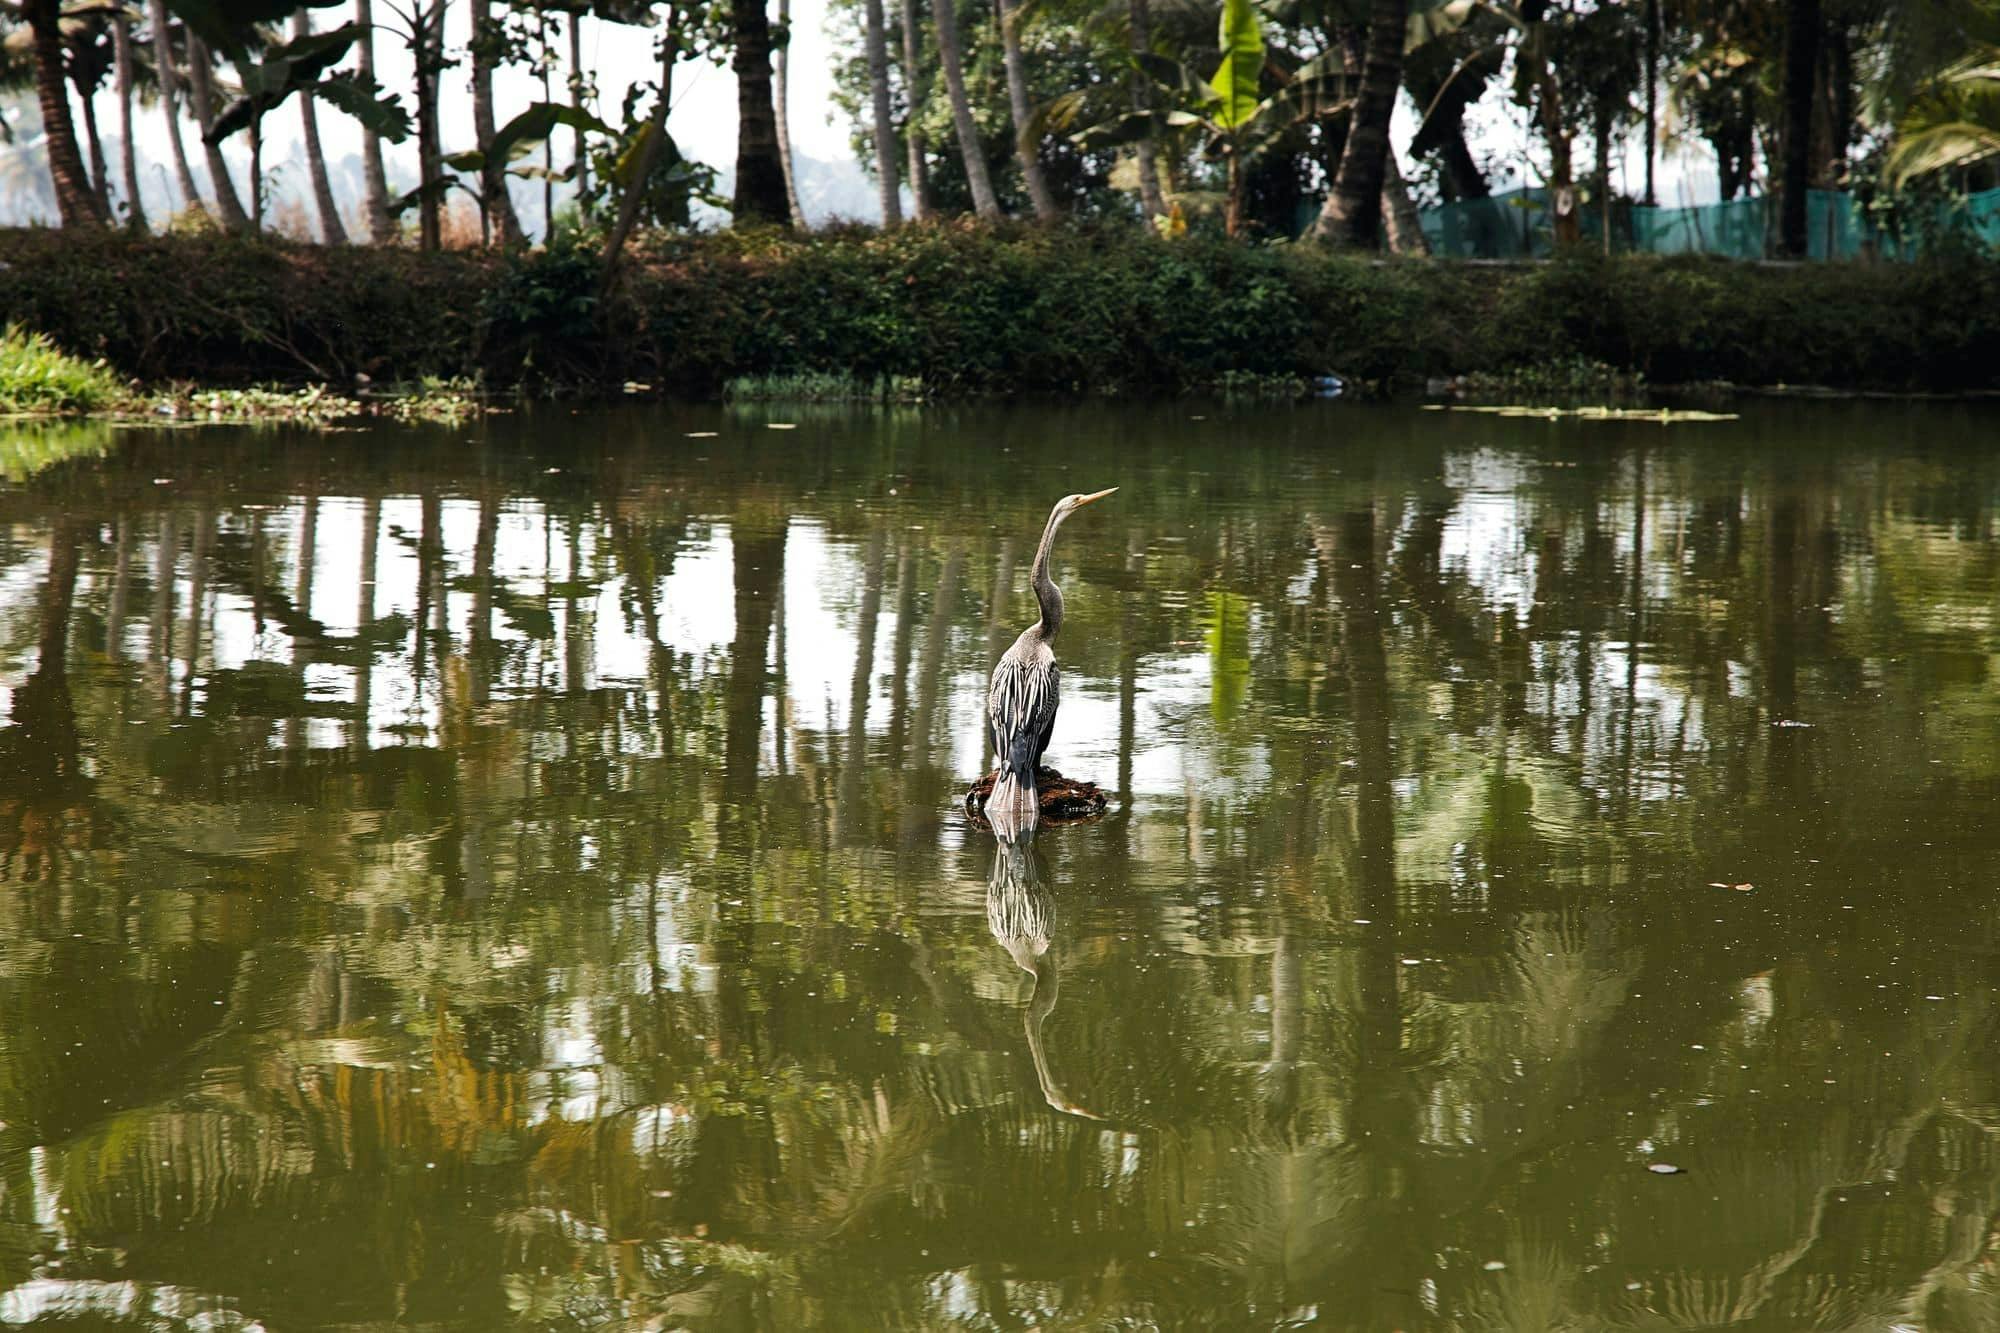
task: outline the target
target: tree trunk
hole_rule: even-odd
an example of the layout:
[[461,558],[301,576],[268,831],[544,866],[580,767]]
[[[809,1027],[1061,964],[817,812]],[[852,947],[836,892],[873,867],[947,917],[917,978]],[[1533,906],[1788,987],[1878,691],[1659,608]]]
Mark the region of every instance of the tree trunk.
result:
[[439,84],[443,60],[442,39],[444,0],[433,0],[428,6],[420,0],[416,6],[412,48],[418,114],[417,119],[419,163],[419,249],[428,252],[440,252],[443,200],[436,186],[442,173],[439,115]]
[[126,198],[127,225],[139,231],[147,230],[147,220],[141,197],[134,139],[133,108],[133,64],[130,18],[121,12],[113,18],[113,31],[116,89],[120,116],[121,150],[121,170]]
[[[572,14],[568,26],[571,106],[580,113],[584,108],[587,82],[582,66],[581,27],[582,13]],[[572,149],[579,213],[586,211],[585,201],[589,193],[590,176],[584,129],[578,127],[573,129]]]
[[674,69],[680,54],[680,10],[677,6],[669,12],[666,32],[661,45],[661,73],[658,99],[649,122],[650,130],[634,168],[633,187],[627,189],[621,199],[618,215],[606,243],[600,297],[610,292],[614,284],[622,251],[636,222],[643,190],[642,185],[650,176],[661,143],[665,138],[665,128],[671,103]]
[[1014,130],[1015,153],[1036,217],[1044,223],[1055,221],[1061,214],[1046,181],[1036,145],[1028,139],[1032,116],[1024,60],[1018,33],[1018,0],[996,0],[1004,63]]
[[[392,244],[397,239],[399,227],[388,211],[386,178],[380,135],[364,127],[362,134],[363,213],[371,241],[378,245]],[[356,0],[355,13],[360,32],[357,44],[357,71],[365,81],[372,83],[375,77],[372,0]]]
[[[1155,219],[1166,215],[1167,209],[1158,166],[1157,143],[1149,134],[1137,142],[1135,149],[1142,212],[1149,225]],[[1136,53],[1150,52],[1151,48],[1150,0],[1128,0],[1131,49]],[[1153,105],[1151,83],[1145,74],[1134,72],[1132,86],[1133,110],[1142,113],[1150,112]]]
[[1225,233],[1229,238],[1239,238],[1242,232],[1243,212],[1243,177],[1240,154],[1232,144],[1226,158]]
[[1658,0],[1645,0],[1644,103],[1645,166],[1643,205],[1649,207],[1656,206],[1655,175],[1655,162],[1657,142],[1657,92],[1661,22]]
[[889,85],[884,13],[882,0],[865,0],[865,41],[870,83],[873,124],[873,141],[883,226],[890,227],[900,225],[902,218]]
[[1600,216],[1600,228],[1603,251],[1607,256],[1612,252],[1613,204],[1610,180],[1610,141],[1613,130],[1612,107],[1605,99],[1598,99],[1593,128],[1594,142],[1594,188],[1597,198]]
[[252,117],[247,129],[250,151],[250,218],[252,231],[261,231],[264,214],[264,196],[262,158],[263,138],[261,130],[261,113]]
[[185,148],[179,116],[180,79],[172,44],[168,15],[164,0],[148,0],[147,9],[152,38],[156,76],[160,86],[162,108],[166,122],[176,181],[182,197],[184,209],[207,215],[207,210],[195,184]]
[[977,216],[986,222],[999,222],[1002,214],[992,187],[966,91],[954,0],[934,0],[935,19],[942,66],[964,167]]
[[1810,180],[1813,92],[1820,24],[1820,0],[1789,0],[1786,17],[1783,78],[1782,149],[1779,237],[1782,254],[1795,259],[1805,258],[1808,250],[1807,195]]
[[[496,129],[493,98],[494,41],[498,35],[490,14],[490,0],[471,0],[472,39],[470,44],[472,105],[476,142],[482,154],[489,153]],[[496,234],[501,245],[515,245],[522,240],[521,227],[508,193],[506,163],[487,156],[480,173],[480,203],[483,228],[489,235]]]
[[100,215],[109,221],[112,217],[109,200],[108,167],[96,118],[94,92],[78,78],[73,76],[71,81],[76,90],[78,102],[82,109],[90,168],[90,187],[96,199]]
[[1390,252],[1400,255],[1428,256],[1431,251],[1421,226],[1420,216],[1409,193],[1392,148],[1385,157],[1384,180],[1381,204],[1386,226],[1386,238]]
[[901,0],[904,88],[907,103],[905,128],[906,174],[913,197],[913,214],[916,220],[925,221],[934,216],[929,194],[925,139],[916,124],[917,113],[928,96],[928,83],[922,62],[922,38],[916,0]]
[[200,38],[190,30],[187,34],[188,73],[192,105],[198,127],[201,131],[204,154],[209,171],[219,220],[226,231],[244,232],[250,225],[219,146],[207,138],[215,116],[212,82],[212,66],[210,52]]
[[790,0],[778,0],[780,41],[775,45],[772,87],[777,148],[783,177],[788,215],[792,226],[802,230],[806,225],[798,197],[789,129],[787,85],[790,32]]
[[48,145],[48,157],[62,226],[99,226],[105,221],[90,187],[76,139],[67,94],[58,0],[26,0],[27,15],[34,41],[37,94]]
[[1852,33],[1845,23],[1833,22],[1821,35],[1816,85],[1811,179],[1814,187],[1838,190],[1844,182],[1854,117],[1855,84],[1853,66]]
[[732,209],[736,226],[765,222],[783,225],[789,217],[783,170],[779,152],[771,83],[770,36],[765,0],[740,0],[732,6],[734,45],[732,65],[737,79],[739,124],[736,175]]
[[[335,202],[319,136],[315,99],[307,90],[299,95],[302,126],[309,176],[324,244],[340,246],[347,244],[347,236]],[[294,40],[307,36],[312,30],[309,12],[302,9],[293,14],[292,33]]]
[[1390,117],[1401,82],[1403,48],[1407,26],[1408,0],[1371,0],[1368,53],[1350,119],[1349,130],[1332,187],[1315,229],[1321,239],[1364,248],[1375,248],[1381,235],[1381,199],[1386,158],[1390,150],[1388,135]]

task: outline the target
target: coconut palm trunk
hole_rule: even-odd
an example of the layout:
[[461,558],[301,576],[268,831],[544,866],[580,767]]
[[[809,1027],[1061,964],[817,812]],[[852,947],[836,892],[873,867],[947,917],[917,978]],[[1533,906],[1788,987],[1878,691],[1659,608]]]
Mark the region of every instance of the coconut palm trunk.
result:
[[433,0],[428,5],[419,0],[412,9],[411,41],[416,96],[419,169],[419,249],[428,252],[441,251],[443,200],[436,184],[442,176],[441,132],[439,118],[440,79],[444,61],[442,34],[445,0]]
[[90,164],[90,187],[97,200],[100,215],[109,220],[112,216],[110,207],[108,181],[108,168],[96,116],[94,87],[85,81],[80,72],[73,68],[71,81],[81,107]]
[[885,32],[886,24],[882,0],[865,0],[864,9],[866,54],[871,92],[873,141],[883,226],[898,226],[901,222],[900,195],[888,75],[888,62]]
[[1808,249],[1807,194],[1810,178],[1813,95],[1821,27],[1820,0],[1790,0],[1786,8],[1784,52],[1779,229],[1781,252],[1789,258],[1805,259]]
[[935,21],[942,66],[965,173],[977,216],[986,222],[998,222],[1002,215],[990,178],[973,117],[965,84],[962,54],[954,0],[935,0]]
[[[571,106],[579,112],[583,111],[587,81],[582,64],[581,24],[583,14],[579,12],[571,15],[568,28]],[[573,129],[572,156],[579,209],[590,194],[590,173],[585,141],[585,131],[580,127]]]
[[155,69],[160,89],[162,109],[166,123],[174,172],[184,209],[207,215],[207,210],[195,184],[185,147],[179,113],[181,88],[178,66],[174,56],[167,10],[164,0],[148,0],[147,10],[152,39]]
[[1372,0],[1366,57],[1338,169],[1314,231],[1323,240],[1373,249],[1382,235],[1381,196],[1389,146],[1389,123],[1401,82],[1403,51],[1407,28],[1408,0]]
[[[363,213],[371,241],[379,246],[396,241],[398,229],[388,212],[386,179],[380,135],[364,126],[362,136]],[[357,71],[366,82],[374,82],[374,28],[372,16],[372,0],[355,0],[355,20],[360,30],[356,46]]]
[[190,31],[187,35],[189,85],[192,106],[202,137],[203,148],[219,219],[225,230],[235,232],[248,231],[249,223],[220,148],[207,137],[216,113],[212,80],[212,64],[210,52],[200,38]]
[[501,245],[514,245],[522,239],[522,231],[507,190],[506,163],[492,158],[489,151],[496,129],[492,87],[495,44],[499,34],[491,18],[490,0],[472,0],[471,83],[474,128],[478,147],[487,156],[481,168],[480,199],[483,228],[490,240],[496,237]]
[[94,227],[105,221],[93,194],[77,143],[65,83],[59,0],[27,0],[25,5],[34,45],[37,96],[48,144],[48,156],[60,220],[63,226]]
[[735,186],[732,209],[736,226],[761,222],[784,224],[789,218],[783,167],[780,157],[771,82],[771,46],[769,22],[764,0],[744,0],[732,6],[734,46],[732,65],[737,79],[739,123]]
[[786,196],[788,215],[792,226],[803,230],[806,225],[798,197],[792,149],[789,132],[788,97],[788,56],[790,37],[790,0],[778,0],[780,40],[775,44],[773,70],[772,91],[774,104],[776,137]]
[[[315,99],[309,90],[299,96],[302,126],[309,176],[324,243],[330,245],[347,245],[347,236],[334,199],[318,129]],[[303,9],[294,13],[291,26],[294,40],[308,36],[312,30],[309,12]]]
[[1044,222],[1055,221],[1060,215],[1060,211],[1046,181],[1036,145],[1028,139],[1032,116],[1024,59],[1019,37],[1019,0],[997,0],[999,11],[998,17],[1014,132],[1016,156],[1031,203],[1038,219]]
[[920,222],[933,216],[929,193],[925,138],[916,123],[918,110],[928,98],[928,81],[921,57],[922,34],[916,0],[901,0],[903,79],[907,106],[904,134],[906,154],[906,174],[912,194],[914,218]]
[[[1135,144],[1136,163],[1143,214],[1148,222],[1166,214],[1167,209],[1158,166],[1157,143],[1150,134]],[[1128,9],[1131,33],[1131,49],[1137,54],[1151,51],[1151,29],[1150,0],[1129,0]],[[1151,111],[1153,102],[1150,83],[1143,74],[1134,74],[1132,87],[1134,110],[1142,113]]]
[[132,229],[147,230],[147,220],[140,194],[133,121],[133,90],[134,68],[129,16],[121,12],[113,18],[115,86],[119,109],[121,142],[120,165],[126,202],[126,222]]
[[1386,241],[1391,252],[1400,255],[1429,255],[1430,247],[1421,227],[1420,215],[1410,195],[1392,147],[1385,158],[1385,171],[1381,202],[1386,230]]

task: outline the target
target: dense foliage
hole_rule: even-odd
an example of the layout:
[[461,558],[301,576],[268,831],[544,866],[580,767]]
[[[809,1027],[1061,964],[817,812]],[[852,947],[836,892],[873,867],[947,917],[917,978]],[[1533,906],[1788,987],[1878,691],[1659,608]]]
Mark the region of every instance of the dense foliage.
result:
[[1189,391],[1247,376],[1308,377],[1331,372],[1385,391],[1420,387],[1427,378],[1585,358],[1660,384],[1699,381],[1955,390],[1998,387],[1993,347],[2000,346],[2000,264],[1974,257],[1907,265],[1752,266],[1704,259],[1583,258],[1515,267],[1382,263],[1299,246],[1243,247],[1218,239],[1155,240],[1118,227],[998,230],[963,226],[791,236],[775,232],[663,238],[643,249],[600,308],[601,267],[593,250],[420,254],[399,250],[342,250],[211,236],[136,239],[29,231],[0,234],[0,317],[47,333],[63,348],[149,380],[175,379],[194,367],[221,381],[482,376],[489,387],[603,391],[633,380],[660,394],[716,395],[732,377],[813,372],[919,380],[931,393]]

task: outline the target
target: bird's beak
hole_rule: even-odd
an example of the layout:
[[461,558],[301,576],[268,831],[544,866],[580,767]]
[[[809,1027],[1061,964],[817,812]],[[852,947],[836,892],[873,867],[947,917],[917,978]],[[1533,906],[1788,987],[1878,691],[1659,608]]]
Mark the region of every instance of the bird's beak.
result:
[[1082,496],[1077,500],[1074,507],[1079,508],[1102,499],[1114,493],[1119,488],[1113,487],[1098,492]]

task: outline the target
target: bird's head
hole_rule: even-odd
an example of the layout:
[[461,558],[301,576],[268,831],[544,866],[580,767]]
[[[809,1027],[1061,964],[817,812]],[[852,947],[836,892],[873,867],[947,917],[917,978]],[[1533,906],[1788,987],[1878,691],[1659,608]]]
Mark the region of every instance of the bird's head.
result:
[[1063,497],[1055,507],[1057,517],[1065,517],[1083,507],[1101,500],[1114,493],[1119,488],[1113,487],[1092,493],[1084,494],[1073,494]]

